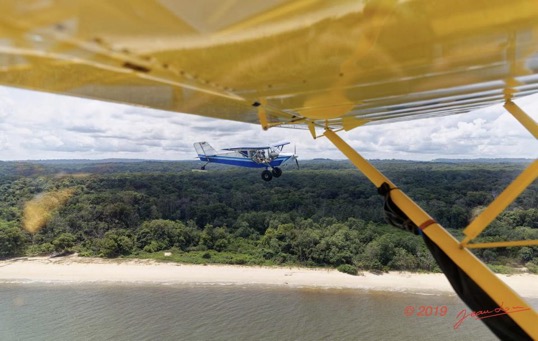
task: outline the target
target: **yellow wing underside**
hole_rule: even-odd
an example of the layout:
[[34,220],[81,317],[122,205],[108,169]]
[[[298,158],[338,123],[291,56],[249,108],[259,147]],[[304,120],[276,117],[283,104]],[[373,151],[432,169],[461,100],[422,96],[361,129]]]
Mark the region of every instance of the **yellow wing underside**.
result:
[[457,114],[504,101],[509,98],[538,92],[538,0],[452,0],[440,1],[418,0],[347,1],[221,0],[180,1],[164,0],[37,0],[33,1],[3,0],[0,4],[0,84],[150,107],[160,109],[259,124],[266,126],[284,124],[300,125],[311,124],[348,129],[367,123]]

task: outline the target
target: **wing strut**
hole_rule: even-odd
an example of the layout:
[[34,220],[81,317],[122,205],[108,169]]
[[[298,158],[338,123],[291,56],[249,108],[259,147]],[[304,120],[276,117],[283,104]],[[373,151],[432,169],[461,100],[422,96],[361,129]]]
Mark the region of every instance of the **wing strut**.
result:
[[504,106],[524,127],[538,140],[538,124],[518,106],[512,101],[507,101]]
[[467,226],[463,232],[466,237],[461,243],[462,246],[470,248],[504,247],[507,246],[527,246],[538,245],[538,240],[508,241],[504,242],[467,244],[472,240],[478,236],[506,207],[538,177],[538,160],[535,160],[499,195]]
[[455,238],[398,188],[386,177],[343,140],[331,129],[326,129],[324,135],[378,188],[389,185],[391,201],[422,231],[425,242],[456,292],[465,303],[475,312],[497,312],[496,316],[481,319],[500,339],[538,340],[538,314],[523,299],[501,280],[483,263]]

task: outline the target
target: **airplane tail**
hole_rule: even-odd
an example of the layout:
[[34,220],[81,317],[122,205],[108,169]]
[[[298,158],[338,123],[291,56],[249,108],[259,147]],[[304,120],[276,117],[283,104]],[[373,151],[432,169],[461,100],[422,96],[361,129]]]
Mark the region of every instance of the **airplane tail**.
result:
[[204,141],[205,142],[198,142],[194,143],[194,147],[196,151],[199,156],[213,156],[217,154],[217,152],[209,143]]

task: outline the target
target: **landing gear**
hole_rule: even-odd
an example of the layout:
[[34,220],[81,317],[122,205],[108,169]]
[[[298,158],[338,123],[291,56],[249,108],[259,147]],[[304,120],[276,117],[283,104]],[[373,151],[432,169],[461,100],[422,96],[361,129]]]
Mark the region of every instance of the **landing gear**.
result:
[[281,176],[283,172],[282,172],[281,168],[277,167],[273,167],[271,170],[267,169],[262,172],[261,175],[262,179],[265,181],[271,181],[273,177],[277,178]]
[[271,181],[273,177],[273,175],[270,170],[265,169],[267,170],[264,170],[261,174],[262,179],[265,181]]

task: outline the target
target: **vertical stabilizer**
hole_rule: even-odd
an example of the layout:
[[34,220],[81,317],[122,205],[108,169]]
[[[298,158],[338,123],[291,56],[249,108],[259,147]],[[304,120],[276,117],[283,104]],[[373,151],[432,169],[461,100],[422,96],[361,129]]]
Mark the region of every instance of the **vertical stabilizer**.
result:
[[209,156],[213,156],[217,155],[217,151],[208,143],[204,141],[205,142],[198,142],[194,143],[194,147],[198,155]]

